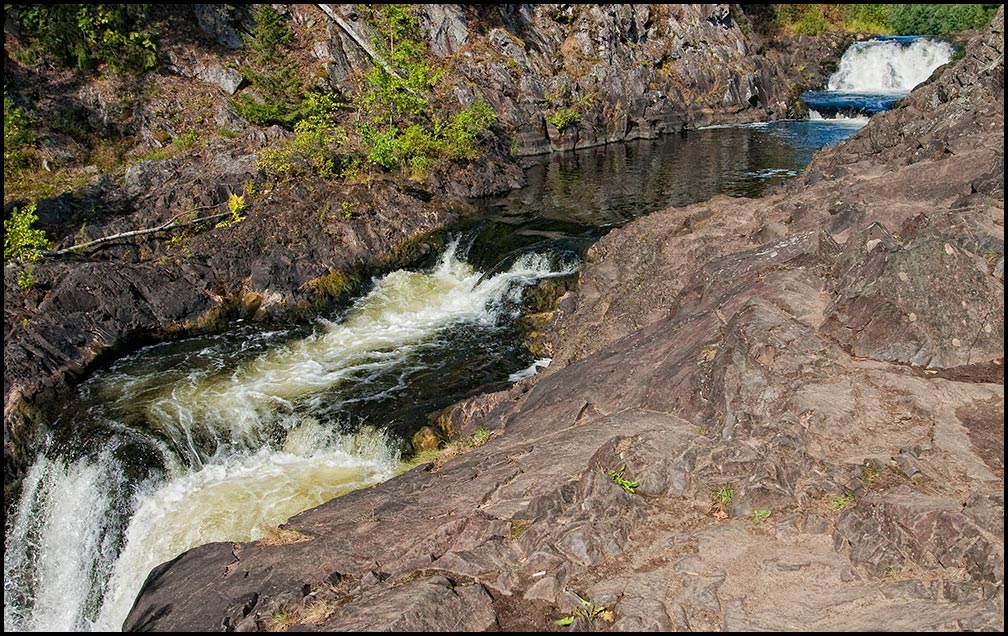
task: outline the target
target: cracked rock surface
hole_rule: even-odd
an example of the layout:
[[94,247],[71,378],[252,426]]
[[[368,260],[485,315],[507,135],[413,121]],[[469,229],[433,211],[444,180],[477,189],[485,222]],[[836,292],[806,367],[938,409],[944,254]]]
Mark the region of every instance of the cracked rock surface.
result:
[[[371,489],[355,492],[289,519],[303,540],[283,545],[213,543],[190,551],[152,572],[124,628],[168,630],[263,629],[282,611],[291,630],[555,630],[554,620],[570,615],[573,630],[1004,630],[1003,227],[1004,223],[1003,7],[988,32],[977,35],[961,59],[847,141],[819,155],[804,175],[780,191],[758,200],[722,198],[650,215],[608,235],[594,247],[581,271],[580,287],[560,300],[547,343],[555,360],[548,370],[503,392],[458,404],[448,417],[462,436],[483,425],[494,431],[488,443],[439,465],[426,465]],[[640,485],[632,493],[609,478],[612,469]],[[581,600],[612,611],[613,623],[589,612]]]

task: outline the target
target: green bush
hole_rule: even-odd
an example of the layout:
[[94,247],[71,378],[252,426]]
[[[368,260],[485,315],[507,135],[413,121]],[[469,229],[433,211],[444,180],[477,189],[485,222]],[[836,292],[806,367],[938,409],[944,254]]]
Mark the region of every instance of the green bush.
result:
[[303,85],[296,66],[288,53],[295,37],[287,25],[284,17],[268,4],[257,5],[253,13],[255,23],[250,34],[243,37],[248,50],[247,63],[241,70],[243,75],[257,95],[253,96],[246,94],[239,95],[232,103],[241,116],[254,124],[263,126],[277,124],[290,128],[302,118]]
[[27,261],[36,260],[39,256],[35,250],[47,249],[51,246],[44,231],[33,227],[38,218],[36,212],[36,207],[34,203],[20,209],[14,208],[9,219],[4,219],[4,241],[5,245],[4,258],[5,263],[13,259]]
[[930,5],[894,4],[889,8],[889,22],[894,32],[901,35],[946,35],[968,29],[978,29],[988,26],[999,5],[973,4],[934,4]]
[[573,107],[558,109],[553,115],[546,118],[561,134],[567,129],[580,123],[581,116],[579,111]]
[[440,149],[453,159],[460,160],[471,160],[475,158],[477,153],[477,143],[479,136],[488,130],[497,120],[497,115],[489,104],[480,100],[474,102],[453,117],[445,130]]
[[376,51],[381,59],[367,75],[360,103],[374,119],[386,118],[390,124],[399,122],[402,118],[422,115],[430,105],[427,95],[444,75],[444,70],[431,67],[427,57],[427,51],[418,21],[410,5],[374,5],[364,13],[375,29],[372,40]]
[[400,144],[398,140],[398,129],[394,127],[375,127],[365,123],[360,129],[360,140],[368,161],[387,170],[392,170],[400,167]]
[[157,51],[154,34],[142,28],[147,19],[147,5],[68,4],[5,5],[5,14],[9,6],[15,8],[12,13],[30,40],[28,55],[35,58],[49,57],[62,64],[80,69],[93,69],[104,63],[119,73],[133,72],[137,73],[154,69],[157,65]]
[[312,171],[325,178],[333,176],[335,168],[336,147],[339,140],[346,137],[345,132],[334,123],[338,109],[344,106],[330,93],[309,93],[299,111],[303,119],[294,125],[294,138],[290,140],[283,140],[275,147],[262,149],[257,162],[259,166],[270,170],[282,176],[311,173]]
[[892,30],[889,24],[889,10],[891,5],[881,4],[844,4],[843,9],[843,30],[850,32],[885,34],[891,34]]
[[[433,101],[438,83],[446,72],[430,61],[417,20],[410,5],[375,5],[362,11],[374,29],[372,41],[379,60],[363,78],[360,92],[352,104],[338,103],[332,94],[310,94],[298,107],[294,138],[260,152],[259,165],[281,175],[312,172],[328,178],[338,173],[351,178],[358,175],[361,168],[375,167],[385,171],[408,170],[412,177],[422,177],[439,163],[452,160],[472,160],[477,156],[480,137],[497,121],[497,115],[487,102],[476,101],[448,117]],[[345,128],[337,124],[338,111],[345,108],[355,109],[355,123]],[[266,39],[281,44],[283,40],[274,35]]]
[[34,145],[35,139],[33,134],[29,127],[28,119],[23,110],[15,106],[13,100],[5,93],[4,100],[5,128],[4,143],[4,168],[5,174],[26,167],[28,160],[26,150]]
[[790,34],[799,33],[817,35],[829,31],[840,31],[908,35],[947,35],[961,30],[983,28],[987,26],[1000,5],[960,4],[771,4],[767,5],[741,5],[748,18],[762,30],[780,30]]

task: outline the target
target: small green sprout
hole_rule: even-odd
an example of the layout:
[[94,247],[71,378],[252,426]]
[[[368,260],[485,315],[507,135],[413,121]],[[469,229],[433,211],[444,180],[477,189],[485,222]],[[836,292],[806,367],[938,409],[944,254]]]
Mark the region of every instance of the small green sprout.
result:
[[634,494],[636,489],[640,485],[638,481],[632,481],[623,477],[623,474],[626,469],[626,465],[624,462],[618,470],[613,469],[608,471],[607,475],[611,480],[622,488],[627,492]]

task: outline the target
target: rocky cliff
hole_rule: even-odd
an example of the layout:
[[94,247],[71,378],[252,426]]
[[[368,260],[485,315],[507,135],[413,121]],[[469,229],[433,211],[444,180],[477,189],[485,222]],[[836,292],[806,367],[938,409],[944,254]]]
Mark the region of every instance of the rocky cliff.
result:
[[488,443],[443,463],[430,464],[374,488],[344,496],[289,520],[290,544],[220,543],[193,549],[152,572],[125,625],[126,629],[247,630],[275,626],[311,630],[549,630],[557,619],[579,629],[658,630],[1004,630],[1003,236],[1004,212],[1004,40],[1002,7],[989,30],[972,41],[963,57],[837,148],[820,154],[804,174],[780,191],[758,200],[722,198],[650,215],[608,235],[590,251],[577,290],[562,298],[545,344],[555,356],[549,370],[502,393],[470,400],[443,416],[442,425],[464,435],[481,425],[494,430]]

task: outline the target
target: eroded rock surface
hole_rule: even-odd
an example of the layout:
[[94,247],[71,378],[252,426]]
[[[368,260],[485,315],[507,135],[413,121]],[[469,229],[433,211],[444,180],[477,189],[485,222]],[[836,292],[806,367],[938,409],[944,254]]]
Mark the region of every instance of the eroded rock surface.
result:
[[[262,629],[276,615],[288,616],[290,629],[547,630],[589,602],[614,614],[575,618],[573,628],[631,630],[1004,630],[1003,227],[1003,9],[958,63],[912,94],[900,109],[873,119],[858,135],[821,155],[797,182],[761,200],[721,198],[650,215],[608,235],[592,249],[578,288],[560,301],[548,342],[555,360],[547,371],[504,392],[460,403],[448,417],[461,436],[482,425],[495,431],[488,443],[438,466],[430,465],[299,514],[286,525],[307,538],[287,545],[215,544],[189,551],[153,572],[124,626],[128,629]],[[640,485],[624,489],[611,474]]]

